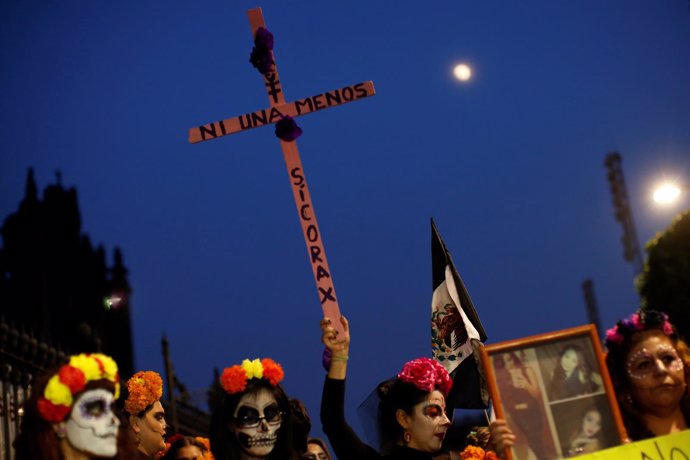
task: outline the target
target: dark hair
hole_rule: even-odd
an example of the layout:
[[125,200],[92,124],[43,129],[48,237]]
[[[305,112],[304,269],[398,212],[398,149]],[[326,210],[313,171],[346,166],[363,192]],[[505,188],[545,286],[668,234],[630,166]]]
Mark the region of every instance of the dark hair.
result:
[[206,453],[208,449],[203,443],[194,437],[179,434],[171,436],[168,440],[170,442],[170,446],[166,453],[162,456],[160,460],[175,460],[178,452],[184,447],[193,446],[199,448],[202,454]]
[[[553,397],[558,399],[568,397],[575,396],[593,391],[596,386],[592,380],[592,374],[591,365],[588,361],[583,349],[578,345],[574,344],[569,344],[564,347],[558,355],[558,359],[551,378],[550,385],[550,392]],[[573,370],[571,375],[575,375],[578,382],[581,382],[581,386],[577,388],[566,388],[565,383],[568,378],[565,370],[562,366],[562,360],[565,354],[572,350],[576,355],[578,360],[577,365]],[[584,376],[584,382],[579,381],[579,375],[580,371]]]
[[[629,438],[634,441],[650,438],[655,436],[643,422],[643,412],[639,410],[635,404],[631,404],[629,398],[632,398],[630,380],[627,374],[627,360],[630,350],[641,342],[650,337],[668,337],[683,362],[685,382],[690,384],[690,350],[687,344],[675,333],[668,335],[661,329],[655,327],[651,327],[624,336],[624,340],[608,349],[605,359],[613,386],[616,390],[616,395],[627,432]],[[680,403],[681,409],[686,420],[690,420],[690,398],[686,391]]]
[[411,416],[414,406],[425,400],[429,392],[418,389],[414,384],[405,382],[396,378],[382,383],[378,388],[379,399],[378,418],[378,429],[382,452],[386,454],[390,453],[399,443],[402,438],[404,430],[397,420],[396,413],[399,409]]
[[306,445],[313,444],[318,445],[324,452],[329,460],[333,459],[332,458],[332,457],[325,442],[325,441],[320,438],[314,437],[309,437],[307,441]]
[[569,344],[564,347],[559,354],[559,360],[557,368],[560,368],[564,373],[564,370],[560,361],[563,357],[568,351],[574,351],[578,358],[578,362],[575,370],[581,370],[588,373],[589,371],[589,366],[586,359],[584,352],[580,346],[575,344]]
[[293,398],[289,400],[291,409],[291,414],[293,429],[293,436],[294,440],[293,445],[295,450],[301,453],[306,452],[309,434],[311,430],[312,424],[306,408],[302,401]]
[[[59,447],[58,438],[53,428],[53,423],[47,421],[42,418],[38,410],[38,401],[42,397],[48,382],[59,370],[58,366],[38,376],[32,384],[31,394],[23,405],[23,414],[20,427],[20,431],[13,443],[17,460],[60,460],[64,458]],[[129,459],[134,458],[134,438],[122,423],[124,418],[120,411],[114,411],[121,423],[118,432],[118,438],[117,455],[112,459]],[[113,393],[115,392],[114,384],[106,379],[88,382],[82,391],[74,396],[74,400],[86,391],[96,389],[104,389]],[[71,411],[65,419],[66,421],[71,415]]]
[[211,450],[216,460],[240,460],[241,448],[237,439],[229,430],[229,424],[233,422],[233,415],[242,397],[249,393],[257,393],[262,389],[267,390],[273,395],[277,402],[279,408],[284,414],[278,434],[277,444],[267,458],[271,460],[289,460],[297,458],[293,445],[293,424],[290,403],[286,394],[280,385],[275,386],[264,379],[254,379],[247,380],[247,385],[244,391],[231,394],[221,390],[219,397],[215,399],[211,412],[210,435]]

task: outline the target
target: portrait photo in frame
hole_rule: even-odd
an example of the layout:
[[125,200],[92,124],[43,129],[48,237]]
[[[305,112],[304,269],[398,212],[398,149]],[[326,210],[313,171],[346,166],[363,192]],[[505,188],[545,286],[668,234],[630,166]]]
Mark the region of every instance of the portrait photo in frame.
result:
[[482,348],[482,360],[496,417],[505,421],[516,436],[515,446],[505,452],[505,458],[512,460],[546,460],[575,457],[619,445],[627,437],[604,360],[600,342],[593,324],[488,345]]

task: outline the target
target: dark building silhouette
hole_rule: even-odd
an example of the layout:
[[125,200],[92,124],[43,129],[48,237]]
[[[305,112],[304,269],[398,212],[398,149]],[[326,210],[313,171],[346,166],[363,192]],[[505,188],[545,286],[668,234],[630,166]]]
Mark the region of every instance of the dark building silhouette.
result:
[[63,188],[58,172],[57,183],[45,188],[42,199],[39,195],[32,168],[27,175],[25,196],[16,211],[6,218],[0,231],[3,243],[0,249],[0,315],[6,321],[42,342],[48,343],[68,354],[84,352],[103,352],[113,357],[118,363],[121,375],[125,378],[133,374],[134,369],[129,299],[131,292],[121,251],[115,247],[112,265],[107,266],[105,248],[101,245],[94,247],[87,234],[81,232],[81,221],[75,187]]

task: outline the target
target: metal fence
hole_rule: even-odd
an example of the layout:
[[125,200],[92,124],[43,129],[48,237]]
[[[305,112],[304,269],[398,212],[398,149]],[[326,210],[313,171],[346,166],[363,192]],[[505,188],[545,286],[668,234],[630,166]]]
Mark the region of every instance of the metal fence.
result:
[[50,367],[66,361],[67,355],[58,349],[40,341],[23,331],[0,319],[0,458],[10,460],[15,458],[12,443],[19,431],[23,404],[30,390],[30,383],[35,375]]

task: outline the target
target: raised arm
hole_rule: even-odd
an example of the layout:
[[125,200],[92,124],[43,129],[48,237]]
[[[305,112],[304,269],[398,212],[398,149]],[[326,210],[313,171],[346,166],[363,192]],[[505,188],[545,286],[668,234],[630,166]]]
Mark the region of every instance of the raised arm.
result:
[[325,317],[321,320],[322,338],[322,342],[330,352],[331,356],[330,365],[328,372],[328,378],[339,380],[344,380],[346,376],[347,366],[347,362],[349,358],[349,346],[350,342],[349,323],[345,317],[341,316],[340,318],[344,333],[342,337],[338,337],[336,330],[331,324],[331,320]]
[[362,442],[346,421],[344,412],[345,384],[350,338],[348,321],[344,317],[340,317],[344,332],[343,337],[338,337],[329,318],[325,318],[321,321],[322,337],[322,342],[331,353],[330,365],[323,389],[320,414],[323,431],[328,438],[337,459],[354,459],[363,460],[376,459],[381,458],[377,451]]

